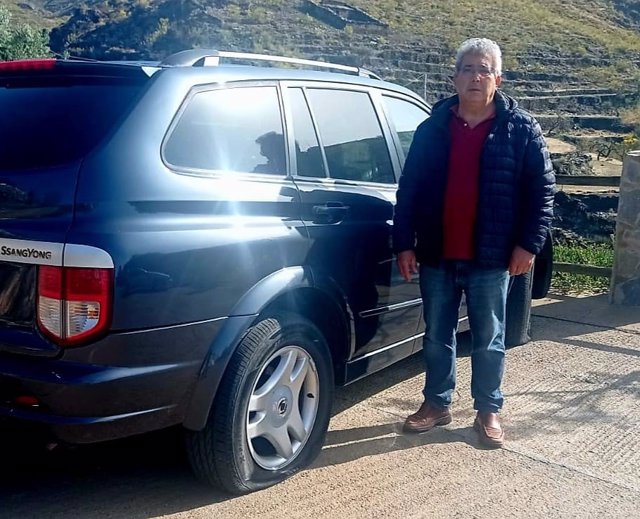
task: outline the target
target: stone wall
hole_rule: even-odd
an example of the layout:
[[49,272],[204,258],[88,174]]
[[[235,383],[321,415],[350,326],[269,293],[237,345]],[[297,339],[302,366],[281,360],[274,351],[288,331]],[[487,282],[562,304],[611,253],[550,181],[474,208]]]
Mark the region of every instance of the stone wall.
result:
[[616,247],[610,293],[612,303],[624,305],[640,305],[640,150],[626,154],[621,181],[616,230]]

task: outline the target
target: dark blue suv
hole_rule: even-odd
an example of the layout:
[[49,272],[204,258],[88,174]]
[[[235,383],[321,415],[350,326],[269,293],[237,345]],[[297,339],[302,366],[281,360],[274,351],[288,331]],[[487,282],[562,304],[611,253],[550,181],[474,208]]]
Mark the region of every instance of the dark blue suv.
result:
[[[333,387],[351,382],[420,350],[423,328],[418,282],[404,283],[395,266],[390,243],[396,183],[415,128],[429,114],[429,106],[415,94],[357,68],[276,57],[199,50],[180,52],[159,63],[42,60],[0,63],[0,418],[43,427],[59,441],[71,443],[96,442],[182,424],[190,460],[199,477],[236,494],[274,484],[311,462],[320,450],[330,418]],[[509,342],[527,341],[531,293],[544,296],[550,273],[549,254],[538,259],[536,280],[524,275],[514,284],[509,301]],[[286,67],[253,66],[263,61],[288,63]],[[326,69],[322,71],[300,70],[305,66]]]

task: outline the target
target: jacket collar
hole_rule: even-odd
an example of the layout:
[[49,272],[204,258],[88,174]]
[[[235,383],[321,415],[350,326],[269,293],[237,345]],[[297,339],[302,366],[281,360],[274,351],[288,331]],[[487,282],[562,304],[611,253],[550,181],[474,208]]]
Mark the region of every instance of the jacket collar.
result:
[[[452,114],[451,108],[460,102],[457,94],[439,101],[433,106],[431,116],[438,125],[447,125]],[[517,106],[517,101],[504,93],[498,89],[495,94],[494,99],[496,110],[496,122],[500,122],[510,115]]]

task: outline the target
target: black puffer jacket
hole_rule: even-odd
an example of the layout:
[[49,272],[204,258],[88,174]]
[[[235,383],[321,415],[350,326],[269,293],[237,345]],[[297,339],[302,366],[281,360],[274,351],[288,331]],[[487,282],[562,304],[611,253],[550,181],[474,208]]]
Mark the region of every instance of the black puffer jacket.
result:
[[[475,263],[482,268],[507,268],[513,248],[517,245],[537,255],[542,249],[552,217],[555,176],[540,126],[531,115],[519,108],[515,100],[499,91],[495,94],[496,118],[483,148],[479,182],[479,194],[475,232]],[[430,117],[417,128],[399,183],[394,221],[394,248],[396,252],[415,249],[418,261],[430,265],[436,265],[442,260],[444,197],[447,179],[449,148],[449,120],[452,115],[451,107],[459,103],[455,96],[435,104]]]

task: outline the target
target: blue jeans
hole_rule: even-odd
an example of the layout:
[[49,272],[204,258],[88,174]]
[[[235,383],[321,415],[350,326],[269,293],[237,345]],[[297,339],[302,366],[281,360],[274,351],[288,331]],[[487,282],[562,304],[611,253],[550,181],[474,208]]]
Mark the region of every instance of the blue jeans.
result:
[[420,284],[424,307],[424,317],[426,326],[423,344],[423,353],[426,365],[426,384],[423,392],[426,400],[439,407],[449,407],[456,380],[456,335],[461,297],[464,291],[472,339],[471,363],[472,367],[471,391],[475,409],[482,412],[498,412],[503,404],[501,385],[504,369],[505,348],[504,344],[506,303],[509,281],[508,270],[476,268],[469,261],[444,261],[438,269],[420,265]]

